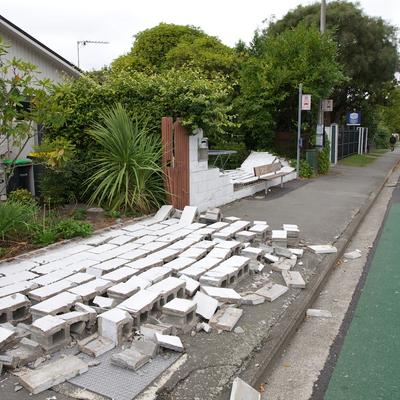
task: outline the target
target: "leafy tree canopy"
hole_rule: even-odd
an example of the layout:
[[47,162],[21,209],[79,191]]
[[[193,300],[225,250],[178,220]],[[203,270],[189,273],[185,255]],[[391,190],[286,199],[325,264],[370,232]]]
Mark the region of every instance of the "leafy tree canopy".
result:
[[[370,105],[382,103],[387,97],[394,86],[394,75],[399,66],[399,56],[397,46],[397,29],[380,18],[367,16],[358,4],[345,1],[333,1],[328,3],[326,15],[326,25],[338,47],[338,60],[343,66],[343,72],[349,79],[336,89],[334,98],[335,102],[336,115],[341,116],[348,109],[362,107],[367,101]],[[308,26],[319,27],[320,13],[320,2],[305,6],[299,6],[285,15],[282,19],[272,23],[260,34],[255,37],[253,47],[255,53],[262,51],[266,37],[279,34],[302,23]]]
[[145,30],[136,35],[136,39],[129,53],[118,58],[112,64],[114,70],[132,70],[148,72],[157,72],[172,68],[180,68],[184,66],[190,66],[198,68],[207,73],[211,74],[215,72],[229,74],[236,68],[235,52],[215,37],[208,35],[198,28],[191,26],[186,26],[162,23],[153,28]]

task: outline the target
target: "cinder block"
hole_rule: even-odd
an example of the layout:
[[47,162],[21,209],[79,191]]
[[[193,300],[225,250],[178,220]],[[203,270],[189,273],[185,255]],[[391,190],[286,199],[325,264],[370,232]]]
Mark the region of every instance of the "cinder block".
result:
[[58,317],[50,315],[48,315],[33,321],[31,328],[32,334],[32,338],[42,346],[45,350],[49,352],[53,352],[58,350],[66,345],[70,342],[70,336],[69,327],[66,322],[62,319]]
[[129,338],[132,332],[133,320],[129,313],[123,310],[116,308],[112,309],[103,313],[98,316],[98,329],[99,335],[108,338],[113,341],[116,345],[120,345],[121,343]]
[[30,313],[29,308],[31,304],[27,297],[21,294],[14,294],[0,299],[0,323],[9,322],[15,325],[20,322],[23,322],[27,320],[31,317]]

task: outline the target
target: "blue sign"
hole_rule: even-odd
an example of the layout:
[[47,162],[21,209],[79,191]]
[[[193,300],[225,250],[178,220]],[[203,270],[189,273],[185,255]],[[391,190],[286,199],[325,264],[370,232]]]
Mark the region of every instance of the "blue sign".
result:
[[361,125],[361,112],[355,111],[347,113],[346,120],[346,124],[349,125],[357,126]]

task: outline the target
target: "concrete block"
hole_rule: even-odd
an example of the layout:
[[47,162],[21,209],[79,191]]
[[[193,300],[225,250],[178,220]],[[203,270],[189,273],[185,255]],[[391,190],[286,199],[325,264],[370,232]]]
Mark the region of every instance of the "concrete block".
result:
[[261,394],[245,382],[239,378],[237,376],[233,382],[230,398],[230,400],[261,400]]
[[186,282],[185,291],[186,294],[191,297],[196,293],[200,286],[200,284],[198,281],[191,278],[183,274],[179,276],[179,279],[183,280]]
[[86,269],[86,272],[90,274],[94,275],[97,277],[101,277],[101,276],[113,271],[127,263],[128,262],[124,259],[118,258],[114,258],[94,265]]
[[263,255],[263,250],[260,248],[249,246],[241,250],[241,255],[250,258],[254,260],[260,260],[262,255]]
[[116,345],[120,345],[123,341],[127,340],[130,336],[132,332],[133,320],[129,313],[123,310],[116,308],[112,309],[103,313],[98,316],[98,329],[99,335],[103,337],[108,338],[113,341]]
[[242,304],[247,305],[256,305],[261,304],[265,302],[265,297],[260,295],[256,293],[252,293],[250,294],[249,294],[242,296]]
[[134,319],[134,325],[138,326],[142,323],[146,322],[148,315],[153,309],[157,309],[160,296],[159,292],[148,291],[150,289],[142,289],[118,305],[117,308],[128,312]]
[[171,205],[163,205],[157,212],[153,218],[153,220],[159,222],[167,220],[167,219],[171,218],[175,210],[173,206]]
[[116,248],[118,246],[116,245],[106,243],[96,247],[90,248],[92,249],[87,250],[89,253],[98,254],[102,253],[107,252]]
[[288,287],[278,284],[274,284],[271,286],[264,286],[255,293],[266,298],[266,300],[270,301],[271,302],[275,300],[284,294],[288,291]]
[[201,286],[201,291],[209,296],[210,296],[220,301],[225,302],[241,304],[241,299],[242,299],[239,293],[238,293],[234,290],[230,288],[225,288],[206,286]]
[[288,287],[293,288],[305,288],[305,282],[300,273],[301,272],[295,271],[282,271],[282,275],[285,282]]
[[162,324],[157,325],[149,323],[145,323],[140,326],[140,332],[144,337],[149,339],[151,340],[155,340],[155,334],[158,333],[164,335],[169,335],[171,332],[172,328],[170,325],[166,325]]
[[72,288],[67,291],[75,296],[80,296],[84,303],[86,303],[94,299],[97,295],[101,295],[107,292],[110,287],[113,286],[113,282],[99,278],[96,279],[81,285]]
[[286,259],[288,258],[281,259],[277,262],[271,264],[270,268],[274,271],[280,272],[285,270],[286,271],[291,269],[296,265],[297,259],[295,255],[294,258],[295,259]]
[[179,352],[183,352],[184,351],[184,347],[182,343],[180,338],[177,336],[166,335],[162,335],[156,332],[155,337],[157,342],[159,346],[165,348]]
[[[0,277],[0,288],[6,286],[17,283],[18,282],[31,280],[38,277],[38,275],[32,272],[24,270],[18,273],[8,274],[6,276]],[[1,264],[0,266],[0,272],[1,270]]]
[[151,284],[149,281],[139,277],[140,276],[134,276],[125,282],[117,284],[118,285],[113,286],[107,290],[107,293],[110,298],[113,298],[119,301],[126,299],[130,297],[139,291],[139,290],[148,288]]
[[32,338],[43,347],[46,351],[51,352],[58,350],[66,345],[70,342],[70,336],[69,327],[66,322],[62,319],[58,317],[50,315],[47,315],[36,320],[32,323],[31,330],[32,334]]
[[59,359],[35,370],[30,370],[22,372],[19,376],[19,381],[22,386],[24,386],[30,393],[37,394],[76,376],[88,371],[88,365],[79,358],[75,356],[67,356],[67,357]]
[[161,307],[166,303],[177,297],[183,298],[186,284],[186,282],[180,279],[173,277],[169,277],[149,287],[147,290],[158,295],[160,300],[159,305]]
[[345,258],[353,260],[354,259],[360,258],[362,253],[361,252],[360,250],[356,249],[356,250],[349,252],[345,253],[344,256]]
[[67,325],[70,332],[79,335],[83,334],[85,330],[87,325],[90,324],[91,316],[90,312],[78,311],[71,311],[71,312],[64,314],[59,315],[58,317],[66,322]]
[[82,303],[78,302],[74,305],[75,311],[81,312],[87,314],[89,318],[87,322],[87,328],[90,328],[97,323],[97,314],[95,310],[91,307]]
[[264,258],[266,262],[271,264],[277,262],[279,262],[279,257],[271,254],[266,253],[268,254],[264,254],[263,258]]
[[143,354],[134,349],[135,348],[131,348],[121,351],[123,352],[113,354],[111,358],[111,363],[120,367],[133,370],[135,371],[139,369],[148,362],[149,362],[151,357],[148,355]]
[[230,249],[218,248],[214,248],[208,253],[208,257],[217,258],[223,260],[225,260],[231,256],[232,252]]
[[242,245],[240,242],[233,240],[222,240],[218,241],[215,247],[218,248],[228,249],[231,250],[232,253],[236,253],[241,249]]
[[197,305],[196,313],[198,314],[205,319],[208,320],[214,315],[218,307],[218,301],[212,297],[205,294],[201,292],[197,292],[193,298],[193,300]]
[[306,311],[306,315],[309,317],[329,318],[332,318],[332,314],[331,312],[327,310],[317,309],[309,309]]
[[179,256],[180,257],[189,258],[197,260],[199,260],[204,257],[207,253],[207,251],[206,249],[190,247],[186,250],[182,252]]
[[78,272],[78,273],[73,274],[65,278],[65,280],[69,281],[77,285],[83,284],[95,279],[95,276],[92,275],[87,273],[82,272]]
[[94,306],[98,307],[101,309],[110,309],[116,306],[118,303],[115,299],[103,296],[96,296],[93,300],[92,302]]
[[160,267],[155,267],[151,268],[144,272],[138,275],[138,277],[144,279],[148,281],[152,284],[154,284],[161,281],[166,278],[172,275],[172,269],[171,269],[167,267],[164,266]]
[[138,271],[132,268],[127,266],[124,266],[117,269],[102,276],[102,279],[113,282],[115,284],[127,281],[130,278],[138,273]]
[[214,328],[227,331],[232,331],[243,314],[243,309],[229,307],[220,310],[210,319],[209,324]]
[[256,237],[256,233],[243,230],[245,231],[240,231],[235,234],[235,239],[236,239],[242,243],[249,242],[253,242]]
[[335,253],[337,252],[337,248],[331,245],[309,245],[308,248],[313,252],[317,254],[328,254]]
[[138,248],[121,254],[118,256],[119,258],[127,260],[127,262],[131,262],[142,258],[148,255],[151,252],[148,250],[146,250]]
[[103,354],[111,350],[116,346],[115,342],[108,338],[103,337],[96,334],[89,337],[78,342],[78,347],[80,351],[92,357],[98,357]]
[[17,293],[25,295],[30,291],[37,288],[38,284],[28,281],[24,281],[20,282],[17,282],[17,283],[0,288],[0,298],[6,297]]
[[34,319],[47,315],[55,315],[69,312],[76,302],[82,302],[82,298],[78,295],[68,292],[64,292],[50,298],[35,305],[31,307],[31,313]]
[[167,247],[170,249],[177,250],[185,251],[183,250],[185,250],[198,242],[196,239],[192,238],[186,238],[184,239],[179,240]]
[[163,265],[163,261],[159,259],[155,259],[149,256],[146,257],[141,259],[139,259],[130,263],[129,263],[125,265],[141,272],[143,272],[151,268],[161,266]]
[[173,272],[177,272],[183,269],[188,267],[196,262],[196,260],[191,258],[179,257],[177,257],[177,258],[165,264],[164,265],[165,268],[170,268]]
[[179,224],[184,225],[189,225],[198,220],[200,215],[197,207],[193,206],[185,206],[185,208],[183,209]]
[[47,285],[31,291],[28,294],[28,296],[32,301],[39,302],[49,299],[49,298],[65,291],[75,286],[73,282],[66,280],[61,280],[48,285]]
[[120,235],[116,237],[107,242],[110,244],[114,244],[119,246],[125,244],[134,240],[135,239],[131,236],[127,235]]
[[0,323],[10,322],[15,325],[17,323],[25,321],[30,318],[30,313],[29,308],[31,304],[27,297],[21,294],[14,294],[0,299]]
[[194,244],[193,244],[192,248],[199,248],[207,250],[207,252],[211,251],[214,247],[215,243],[213,241],[207,240],[203,240]]
[[289,249],[280,247],[275,247],[274,250],[275,255],[280,257],[291,258],[293,254]]
[[238,217],[233,216],[229,216],[227,217],[223,217],[223,222],[234,223],[232,222],[240,221],[240,218]]

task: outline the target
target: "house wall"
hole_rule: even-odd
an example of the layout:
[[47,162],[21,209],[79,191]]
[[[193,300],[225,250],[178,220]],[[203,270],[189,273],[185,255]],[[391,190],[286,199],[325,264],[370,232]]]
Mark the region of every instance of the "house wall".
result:
[[[12,27],[7,25],[0,21],[0,36],[8,47],[4,59],[9,60],[15,58],[34,64],[37,68],[36,76],[40,79],[49,79],[56,83],[60,83],[69,77],[75,77],[79,76],[79,72],[58,59],[46,49],[39,46],[29,38],[24,36]],[[28,154],[33,151],[33,145],[38,144],[36,135],[29,140],[29,141],[21,153],[17,158],[24,159],[28,158]],[[0,170],[0,200],[5,200],[5,184],[4,171]],[[29,173],[30,185],[30,190],[34,195],[34,179],[33,168],[31,168]],[[19,152],[20,148],[11,144],[9,149],[11,153],[9,157],[14,158]],[[0,157],[6,153],[9,145],[5,142],[0,147]]]

